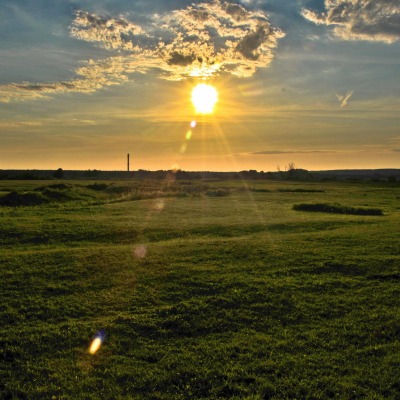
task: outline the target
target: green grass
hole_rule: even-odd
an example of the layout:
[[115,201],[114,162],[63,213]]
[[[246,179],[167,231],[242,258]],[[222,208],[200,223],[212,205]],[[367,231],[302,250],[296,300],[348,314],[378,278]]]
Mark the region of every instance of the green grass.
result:
[[[68,182],[66,187],[50,187],[54,182],[4,182],[0,190],[5,195],[11,191],[42,194],[49,190],[62,192],[65,196],[37,206],[0,207],[0,399],[326,399],[397,399],[400,392],[400,244],[398,240],[400,225],[399,188],[380,184],[249,182]],[[349,207],[380,208],[385,214],[379,218],[372,216],[297,212],[291,208],[301,202],[345,204]],[[88,348],[93,336],[103,328],[107,337],[97,354],[89,355]],[[150,198],[138,199],[137,193]]]

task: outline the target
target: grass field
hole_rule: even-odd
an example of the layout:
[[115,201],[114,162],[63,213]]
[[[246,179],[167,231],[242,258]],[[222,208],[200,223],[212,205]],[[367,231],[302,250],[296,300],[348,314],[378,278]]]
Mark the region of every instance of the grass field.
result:
[[[0,399],[398,399],[400,399],[400,185],[386,183],[214,182],[174,182],[172,178],[162,182],[92,182],[0,181],[0,196],[9,200],[0,209]],[[294,210],[293,205],[298,204],[334,204],[347,207],[383,210],[381,216],[335,214]],[[105,333],[105,339],[97,354],[89,354],[90,343],[98,331]]]

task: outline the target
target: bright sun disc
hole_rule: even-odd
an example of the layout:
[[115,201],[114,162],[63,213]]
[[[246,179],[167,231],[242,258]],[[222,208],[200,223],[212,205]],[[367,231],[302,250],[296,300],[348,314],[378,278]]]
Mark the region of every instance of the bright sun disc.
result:
[[208,114],[212,113],[215,105],[218,99],[218,94],[216,90],[213,86],[206,84],[199,84],[192,90],[192,101],[197,112],[203,114]]

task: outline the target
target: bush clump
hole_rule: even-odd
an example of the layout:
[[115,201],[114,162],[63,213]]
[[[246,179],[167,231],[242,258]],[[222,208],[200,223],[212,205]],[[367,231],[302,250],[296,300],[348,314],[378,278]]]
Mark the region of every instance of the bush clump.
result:
[[8,194],[0,198],[0,206],[16,207],[21,206],[34,206],[49,202],[50,201],[40,193],[27,193],[23,194],[13,191]]
[[103,183],[95,183],[93,184],[87,185],[87,188],[98,191],[102,191],[106,189],[107,189],[108,185]]
[[45,186],[43,186],[39,187],[33,190],[37,191],[42,192],[46,191],[50,189],[63,190],[68,189],[69,186],[65,184],[61,183],[57,183],[59,184],[53,184]]
[[232,193],[230,189],[226,188],[217,188],[219,189],[212,190],[208,190],[206,193],[207,196],[212,197],[223,197],[228,196]]
[[252,192],[263,193],[267,193],[271,192],[271,190],[263,188],[255,189],[257,188],[252,188],[251,190]]
[[297,188],[281,188],[277,189],[278,192],[282,192],[297,193],[324,193],[325,191],[326,190],[316,189]]
[[110,184],[107,188],[103,189],[109,194],[113,194],[117,195],[122,194],[128,194],[133,191],[133,188],[130,186],[122,186]]
[[341,214],[364,215],[379,216],[384,215],[381,209],[368,208],[352,207],[340,205],[341,204],[334,205],[322,203],[314,204],[309,204],[303,203],[301,204],[297,204],[293,205],[293,210],[299,211],[316,212],[320,212]]

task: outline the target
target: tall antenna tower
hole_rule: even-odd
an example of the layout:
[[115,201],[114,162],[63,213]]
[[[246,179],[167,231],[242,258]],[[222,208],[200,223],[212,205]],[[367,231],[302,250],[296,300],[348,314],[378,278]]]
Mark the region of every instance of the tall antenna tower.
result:
[[129,173],[130,169],[130,155],[128,152],[127,157],[127,170]]

